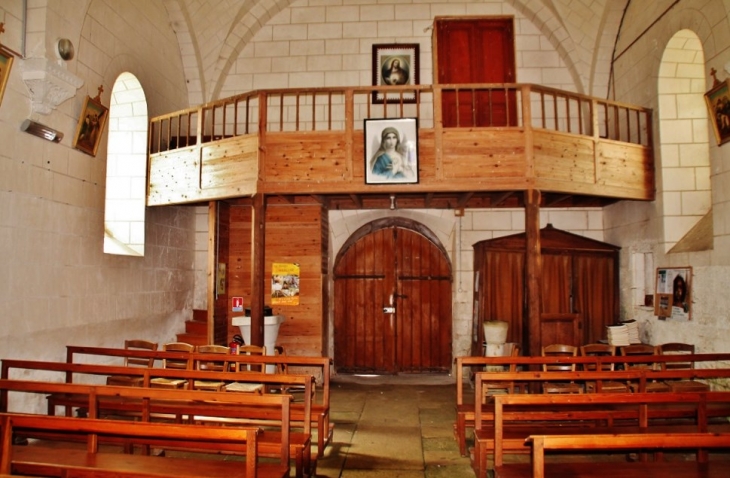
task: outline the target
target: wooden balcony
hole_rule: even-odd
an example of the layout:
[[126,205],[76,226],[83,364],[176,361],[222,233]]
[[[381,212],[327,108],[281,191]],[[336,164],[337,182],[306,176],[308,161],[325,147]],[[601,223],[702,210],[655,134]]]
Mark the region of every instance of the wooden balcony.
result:
[[[436,85],[412,87],[354,87],[256,91],[151,119],[150,127],[148,205],[195,203],[216,199],[248,197],[260,193],[293,202],[300,196],[315,197],[329,208],[387,208],[396,195],[399,207],[461,208],[470,207],[520,207],[525,189],[540,189],[544,207],[601,206],[620,200],[653,200],[655,192],[651,110],[530,84],[477,85]],[[364,120],[375,118],[416,118],[418,123],[418,158],[419,180],[416,184],[365,184]],[[388,100],[375,103],[375,94]]]

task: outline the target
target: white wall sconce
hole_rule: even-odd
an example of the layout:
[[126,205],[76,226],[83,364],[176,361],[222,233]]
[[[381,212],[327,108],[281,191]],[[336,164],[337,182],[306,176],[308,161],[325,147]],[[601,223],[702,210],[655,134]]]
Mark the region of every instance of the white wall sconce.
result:
[[26,119],[21,125],[21,130],[28,133],[55,143],[59,143],[64,137],[63,133],[44,125],[28,119]]

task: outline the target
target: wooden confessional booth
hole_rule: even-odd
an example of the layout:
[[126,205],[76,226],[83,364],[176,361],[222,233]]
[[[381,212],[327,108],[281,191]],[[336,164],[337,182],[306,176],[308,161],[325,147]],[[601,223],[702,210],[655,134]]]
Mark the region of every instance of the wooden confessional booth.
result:
[[474,328],[472,336],[472,355],[484,355],[484,339],[483,322],[493,320],[501,320],[509,323],[507,341],[522,344],[522,355],[540,355],[540,349],[530,351],[531,334],[539,334],[539,346],[555,343],[571,344],[578,346],[606,338],[606,326],[619,322],[619,247],[556,229],[550,225],[540,230],[542,267],[539,330],[528,330],[527,293],[525,272],[526,248],[526,237],[524,233],[474,243]]

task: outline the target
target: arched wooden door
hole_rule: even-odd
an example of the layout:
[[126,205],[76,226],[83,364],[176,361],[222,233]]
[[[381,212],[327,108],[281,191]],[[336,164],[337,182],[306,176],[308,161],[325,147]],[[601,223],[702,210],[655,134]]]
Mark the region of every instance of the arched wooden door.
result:
[[351,373],[360,372],[390,374],[401,372],[447,372],[451,370],[452,323],[451,268],[444,250],[430,232],[409,221],[390,218],[366,226],[354,234],[339,253],[334,267],[335,301],[334,333],[335,367],[338,372]]

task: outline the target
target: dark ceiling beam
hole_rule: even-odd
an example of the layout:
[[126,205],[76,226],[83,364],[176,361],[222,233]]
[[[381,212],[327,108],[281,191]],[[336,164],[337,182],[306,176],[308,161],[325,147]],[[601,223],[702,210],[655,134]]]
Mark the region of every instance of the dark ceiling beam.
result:
[[457,198],[457,202],[455,206],[455,209],[463,209],[471,198],[474,196],[474,192],[470,192],[461,195]]
[[570,200],[572,196],[568,195],[561,195],[553,197],[552,197],[548,200],[547,196],[545,202],[545,203],[543,207],[552,207],[562,202]]
[[425,208],[429,208],[431,204],[434,197],[434,194],[432,193],[428,193],[425,195],[424,202],[424,206]]
[[326,206],[328,202],[328,200],[326,196],[320,195],[310,195],[314,201],[321,205]]
[[514,193],[515,192],[508,191],[506,192],[505,192],[495,196],[492,201],[492,206],[495,207],[499,206],[501,204],[511,197]]

